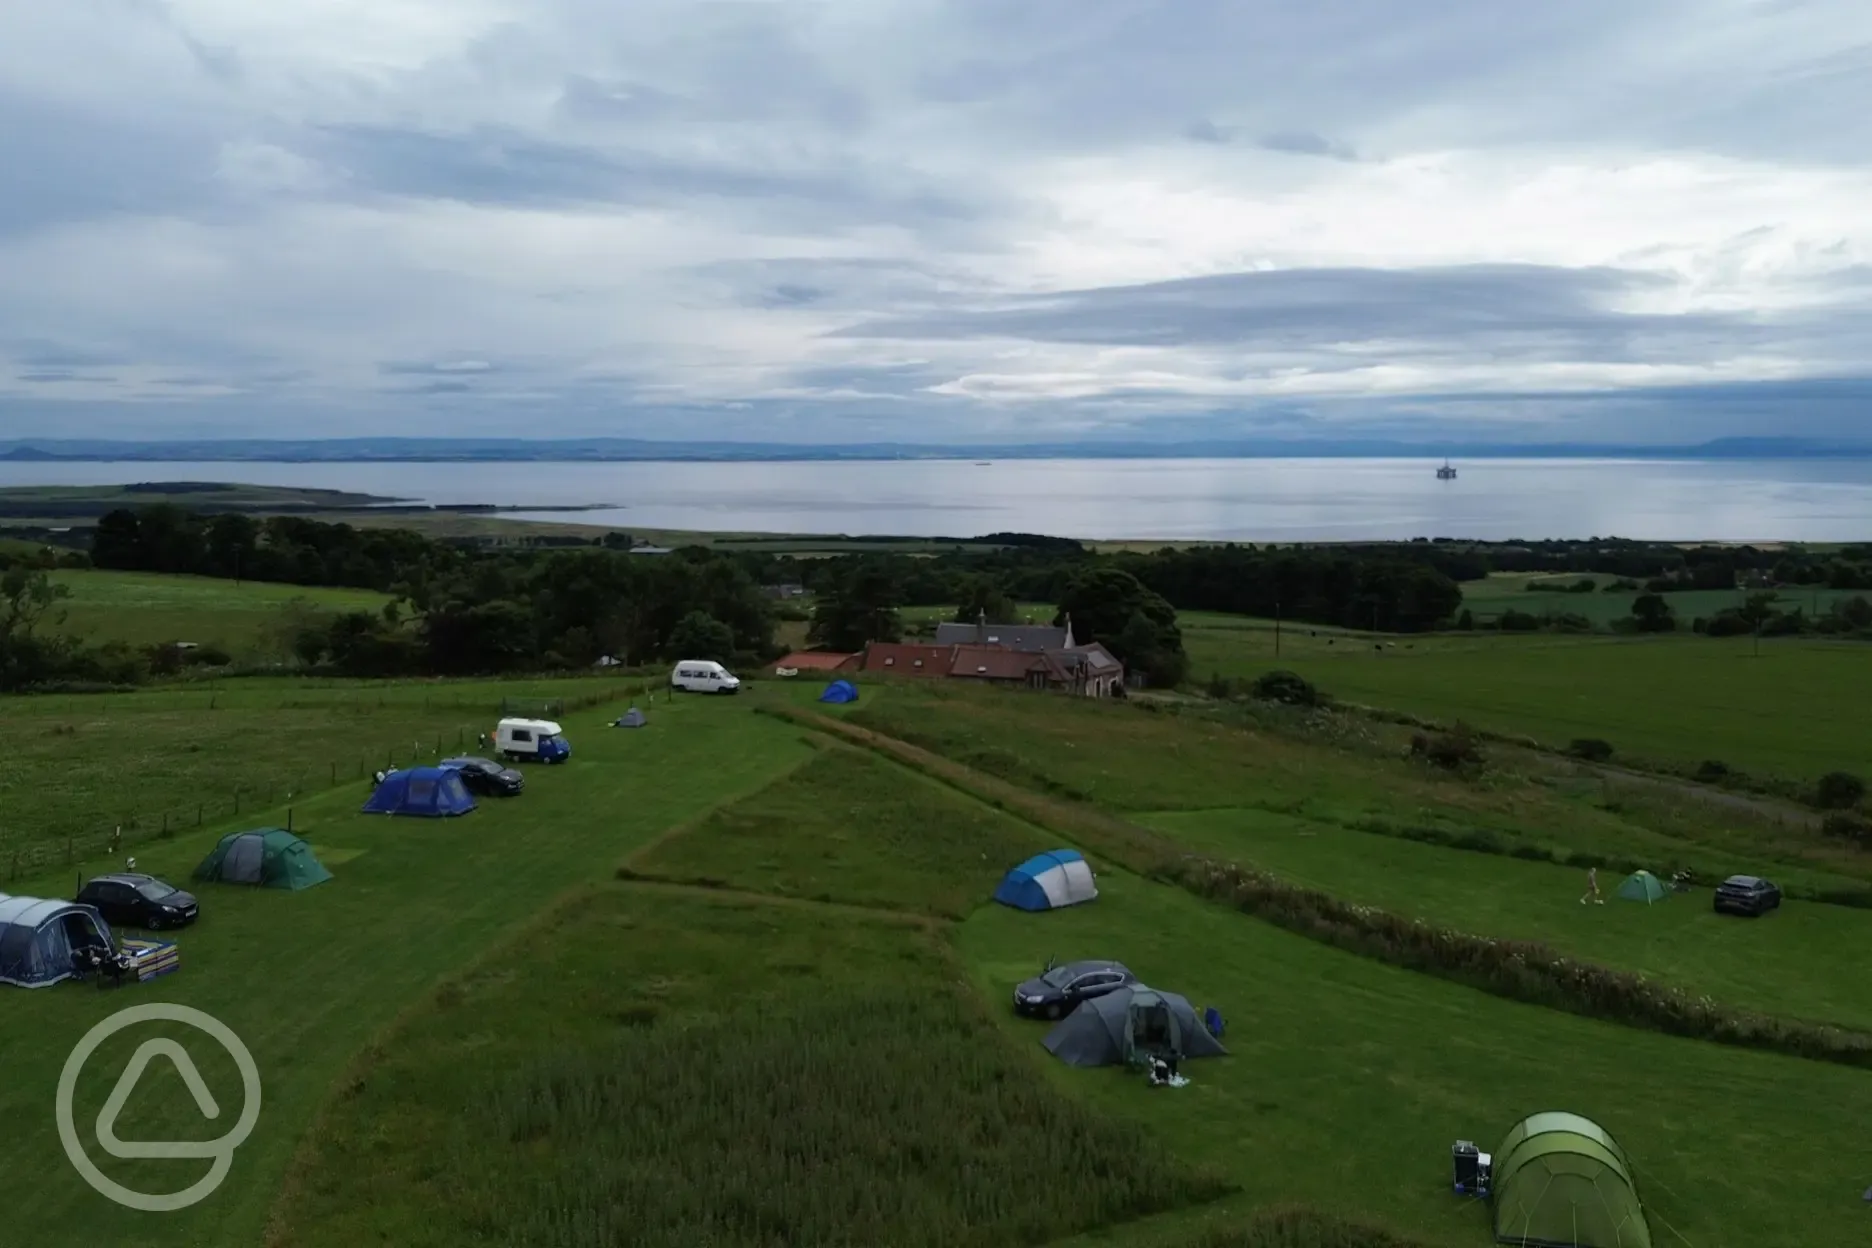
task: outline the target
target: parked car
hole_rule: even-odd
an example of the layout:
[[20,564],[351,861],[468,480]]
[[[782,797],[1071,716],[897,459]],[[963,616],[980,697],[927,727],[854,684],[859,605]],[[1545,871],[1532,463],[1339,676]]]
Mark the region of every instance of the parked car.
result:
[[1058,1019],[1071,1012],[1082,1001],[1100,996],[1137,981],[1135,977],[1122,963],[1105,960],[1084,960],[1055,966],[1050,965],[1041,975],[1021,983],[1014,991],[1014,1007],[1022,1016]]
[[1782,898],[1782,889],[1768,880],[1748,875],[1734,875],[1725,880],[1715,891],[1713,907],[1717,913],[1727,913],[1750,917],[1758,917],[1780,906]]
[[474,794],[493,796],[515,796],[523,790],[525,781],[522,772],[489,759],[473,756],[444,759],[438,764],[441,768],[456,771],[467,788]]
[[92,906],[113,926],[141,927],[152,931],[186,926],[198,919],[199,907],[195,896],[148,874],[118,873],[94,877],[80,889],[75,899],[77,903]]

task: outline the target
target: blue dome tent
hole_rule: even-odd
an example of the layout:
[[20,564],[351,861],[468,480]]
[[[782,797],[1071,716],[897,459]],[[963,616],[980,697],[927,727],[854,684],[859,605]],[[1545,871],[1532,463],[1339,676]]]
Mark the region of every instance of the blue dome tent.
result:
[[858,701],[858,690],[849,680],[840,679],[830,682],[817,701],[824,703],[846,704]]
[[1060,849],[1037,855],[1010,870],[994,893],[994,900],[1018,909],[1038,911],[1078,904],[1095,899],[1097,892],[1090,867],[1078,852],[1070,849]]
[[362,808],[362,812],[422,817],[445,817],[469,813],[477,807],[456,771],[430,767],[418,767],[388,773]]
[[108,955],[116,952],[109,927],[95,908],[64,901],[0,895],[0,982],[31,988],[50,986],[73,976],[77,957],[90,947]]

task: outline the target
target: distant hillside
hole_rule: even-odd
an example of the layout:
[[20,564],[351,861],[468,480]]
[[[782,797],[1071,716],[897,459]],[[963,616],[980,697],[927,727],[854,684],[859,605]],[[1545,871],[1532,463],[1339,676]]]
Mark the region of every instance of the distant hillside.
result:
[[22,439],[0,442],[0,462],[251,462],[800,461],[918,459],[1295,458],[1495,458],[1800,459],[1872,457],[1872,442],[1845,442],[1792,438],[1727,438],[1691,445],[1632,446],[1601,443],[1482,443],[1361,440],[1319,441],[1260,439],[1163,442],[1105,440],[1006,444],[851,443],[818,445],[771,443],[657,441],[625,438],[544,439],[403,437],[294,440],[226,439],[149,441]]

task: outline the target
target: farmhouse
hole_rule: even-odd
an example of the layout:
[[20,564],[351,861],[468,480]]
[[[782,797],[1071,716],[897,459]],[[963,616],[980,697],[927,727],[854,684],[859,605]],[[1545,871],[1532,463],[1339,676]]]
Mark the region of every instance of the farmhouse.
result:
[[[872,674],[897,675],[979,681],[995,685],[1067,692],[1086,697],[1110,697],[1124,681],[1124,666],[1098,642],[1082,646],[1058,644],[1071,641],[1070,625],[1062,629],[1003,629],[985,625],[986,634],[1000,639],[992,642],[975,641],[977,625],[944,626],[961,631],[970,640],[950,644],[870,643],[860,658],[859,670]],[[1017,634],[1029,649],[1004,644]]]

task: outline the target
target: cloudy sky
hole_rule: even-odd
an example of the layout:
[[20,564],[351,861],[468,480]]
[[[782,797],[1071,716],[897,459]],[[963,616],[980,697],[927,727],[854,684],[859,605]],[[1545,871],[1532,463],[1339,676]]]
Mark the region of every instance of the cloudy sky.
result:
[[0,436],[319,436],[461,432],[810,441],[1304,436],[1679,441],[1738,435],[1872,436],[1872,5],[1862,0],[1438,0],[801,0],[0,0]]

